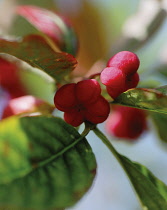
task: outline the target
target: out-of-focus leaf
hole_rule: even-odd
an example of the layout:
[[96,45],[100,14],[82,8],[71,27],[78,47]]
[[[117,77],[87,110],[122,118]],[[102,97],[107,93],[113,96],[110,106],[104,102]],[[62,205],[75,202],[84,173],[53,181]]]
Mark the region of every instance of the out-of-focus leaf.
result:
[[35,113],[47,115],[52,113],[55,107],[51,105],[45,101],[42,100],[33,96],[29,95],[25,95],[25,96],[15,98],[10,100],[6,106],[2,115],[2,117],[3,119],[9,117],[13,115],[29,115],[33,113]]
[[165,114],[163,114],[152,112],[151,111],[150,115],[154,123],[159,136],[161,140],[167,143],[167,115]]
[[52,39],[54,43],[59,46],[62,51],[75,55],[77,51],[78,47],[77,38],[75,33],[69,21],[63,17],[58,15],[55,13],[40,7],[27,5],[22,5],[24,6],[18,6],[17,11],[17,13],[23,17],[28,21],[35,27],[40,31],[45,34],[50,38]]
[[24,39],[23,40],[11,41],[0,38],[0,53],[5,53],[16,57],[26,62],[32,66],[44,71],[46,73],[55,79],[55,80],[60,81],[64,76],[69,74],[70,71],[74,69],[77,63],[76,59],[71,55],[67,53],[61,52],[56,52],[50,47],[42,36],[36,35],[31,35],[24,37]]
[[78,133],[73,127],[65,123],[62,119],[51,117],[37,117],[9,118],[3,121],[0,125],[0,205],[4,208],[14,209],[16,206],[19,209],[23,209],[30,208],[44,210],[53,208],[54,209],[61,209],[74,204],[77,200],[81,198],[91,185],[94,178],[96,167],[96,163],[95,158],[89,145],[85,138]]
[[[143,109],[156,112],[163,113],[167,114],[167,96],[161,93],[162,89],[161,91],[159,91],[155,89],[150,89],[138,88],[134,88],[136,89],[131,89],[125,92],[118,96],[116,100],[113,103],[119,104],[136,108]],[[163,91],[165,91],[164,89]]]
[[[81,63],[81,68],[84,67],[82,74],[84,73],[98,60],[105,57],[109,49],[109,43],[106,38],[107,34],[107,32],[106,27],[108,30],[109,24],[106,26],[105,22],[106,20],[103,20],[104,16],[104,11],[106,11],[103,7],[99,7],[96,5],[92,5],[94,4],[90,1],[81,1],[81,5],[79,2],[78,5],[79,5],[78,10],[75,7],[75,15],[72,11],[71,13],[69,9],[71,3],[69,2],[68,1],[64,7],[68,12],[67,14],[71,21],[78,35],[79,39],[79,49],[78,60],[80,65]],[[112,38],[112,32],[110,35],[110,41]],[[111,20],[107,20],[108,24]],[[62,3],[63,5],[63,0]]]
[[167,95],[167,85],[163,85],[165,86],[162,86],[154,89],[160,92],[165,95]]

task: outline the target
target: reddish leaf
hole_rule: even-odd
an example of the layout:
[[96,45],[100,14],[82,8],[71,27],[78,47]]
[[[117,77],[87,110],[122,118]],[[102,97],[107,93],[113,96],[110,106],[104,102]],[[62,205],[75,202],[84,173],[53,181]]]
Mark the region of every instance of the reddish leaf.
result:
[[20,41],[20,40],[11,41],[3,39],[0,39],[0,53],[6,53],[10,55],[14,56],[26,62],[32,66],[42,70],[48,74],[55,79],[59,81],[72,70],[74,69],[77,63],[76,59],[71,55],[67,53],[61,52],[56,52],[50,47],[42,36],[36,35],[30,35],[25,37],[24,38],[24,39]]

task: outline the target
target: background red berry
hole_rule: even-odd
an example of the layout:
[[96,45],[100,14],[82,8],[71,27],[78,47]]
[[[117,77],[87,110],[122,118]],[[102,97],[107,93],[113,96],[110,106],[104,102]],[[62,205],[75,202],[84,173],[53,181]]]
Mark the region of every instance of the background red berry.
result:
[[119,105],[115,106],[113,110],[108,118],[106,122],[106,129],[108,133],[119,138],[135,139],[139,137],[147,127],[146,119],[146,115],[144,111],[142,110],[129,107],[117,106]]

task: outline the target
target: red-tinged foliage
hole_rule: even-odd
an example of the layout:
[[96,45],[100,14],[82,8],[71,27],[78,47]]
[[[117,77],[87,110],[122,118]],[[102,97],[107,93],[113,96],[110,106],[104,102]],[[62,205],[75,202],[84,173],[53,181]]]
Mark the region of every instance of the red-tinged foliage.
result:
[[[61,28],[55,23],[53,16],[53,14],[49,11],[45,9],[37,7],[38,6],[23,5],[17,7],[17,13],[22,16],[24,17],[33,25],[39,30],[43,32],[43,33],[47,35],[55,41],[56,43],[61,41],[62,37],[61,38],[62,34]],[[61,19],[58,17],[57,15],[57,19]]]
[[146,113],[142,110],[129,107],[127,107],[115,105],[113,109],[106,122],[106,128],[107,132],[113,136],[120,138],[123,138],[133,140],[137,139],[147,128],[146,115]]
[[38,30],[48,36],[60,49],[61,50],[72,54],[76,54],[78,47],[78,42],[76,36],[76,35],[69,20],[69,19],[54,12],[50,11],[46,9],[31,5],[21,5],[23,6],[18,6],[16,12],[23,17],[33,25]]
[[38,35],[29,35],[20,40],[11,41],[4,39],[0,39],[0,53],[6,53],[16,57],[39,69],[43,70],[45,72],[56,80],[61,81],[64,76],[67,75],[76,67],[77,61],[74,56],[71,55],[67,53],[61,52],[56,52],[51,48],[43,37]]

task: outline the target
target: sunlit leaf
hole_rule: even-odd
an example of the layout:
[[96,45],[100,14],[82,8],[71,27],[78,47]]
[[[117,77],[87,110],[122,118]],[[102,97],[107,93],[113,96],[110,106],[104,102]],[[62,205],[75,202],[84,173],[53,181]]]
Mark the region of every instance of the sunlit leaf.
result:
[[16,57],[26,62],[32,66],[44,71],[45,72],[56,80],[61,80],[64,76],[69,74],[70,71],[74,69],[77,63],[76,59],[71,55],[67,53],[61,52],[56,52],[50,47],[42,36],[36,35],[30,35],[25,37],[21,40],[13,41],[6,40],[1,38],[0,41],[0,53],[5,53]]
[[0,128],[0,192],[0,206],[11,208],[18,207],[18,209],[33,208],[44,210],[52,208],[57,209],[61,209],[74,204],[77,200],[81,198],[91,185],[94,177],[95,176],[96,164],[95,158],[89,145],[85,138],[80,136],[80,134],[71,126],[65,123],[62,119],[51,117],[39,117],[11,118],[0,123]]
[[134,88],[136,89],[131,89],[125,92],[118,96],[118,97],[113,103],[132,107],[136,108],[143,109],[156,112],[163,113],[167,114],[167,96],[155,89],[150,89],[138,88]]

